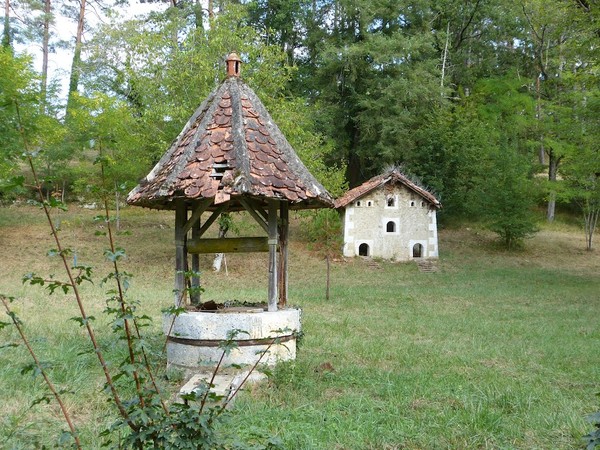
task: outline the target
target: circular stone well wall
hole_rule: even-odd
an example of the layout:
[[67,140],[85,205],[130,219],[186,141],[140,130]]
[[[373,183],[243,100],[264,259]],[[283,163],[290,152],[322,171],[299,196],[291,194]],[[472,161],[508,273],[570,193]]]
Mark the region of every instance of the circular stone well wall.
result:
[[173,319],[173,315],[165,315],[163,319],[163,329],[167,337],[167,366],[187,371],[215,366],[224,352],[218,346],[225,341],[230,330],[240,330],[235,339],[238,345],[230,354],[225,356],[222,365],[226,366],[231,364],[250,365],[255,363],[274,338],[278,338],[278,342],[272,346],[262,359],[261,364],[273,365],[280,361],[293,360],[296,356],[296,335],[300,330],[300,309],[286,309],[270,312],[254,308],[227,308],[216,312],[192,311],[181,314]]

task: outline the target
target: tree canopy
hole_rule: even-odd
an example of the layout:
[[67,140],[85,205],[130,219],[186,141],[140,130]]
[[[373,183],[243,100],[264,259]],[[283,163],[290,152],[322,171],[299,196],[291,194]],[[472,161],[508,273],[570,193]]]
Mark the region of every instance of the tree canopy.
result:
[[[513,214],[531,222],[533,209],[547,205],[547,218],[552,221],[556,202],[580,204],[588,196],[599,149],[598,100],[600,86],[598,74],[599,4],[574,0],[469,1],[429,0],[271,0],[175,2],[133,19],[116,19],[116,6],[104,8],[106,18],[97,25],[86,17],[99,10],[92,3],[75,11],[69,1],[56,4],[6,0],[1,75],[0,171],[5,179],[14,168],[19,147],[14,105],[22,106],[22,125],[32,133],[45,158],[44,171],[49,184],[61,184],[71,193],[82,189],[82,170],[102,149],[114,164],[110,174],[119,185],[133,183],[162,154],[201,101],[223,77],[222,60],[229,51],[237,50],[246,64],[242,75],[263,101],[305,163],[335,195],[375,175],[391,164],[401,164],[442,199],[441,220],[466,218],[490,221],[490,205],[500,206],[502,195],[515,201]],[[75,55],[71,69],[68,103],[48,87],[47,63],[38,73],[18,47],[18,42],[38,43],[45,58],[58,39],[47,26],[64,9],[72,10]],[[38,26],[37,32],[10,11],[30,11]]]

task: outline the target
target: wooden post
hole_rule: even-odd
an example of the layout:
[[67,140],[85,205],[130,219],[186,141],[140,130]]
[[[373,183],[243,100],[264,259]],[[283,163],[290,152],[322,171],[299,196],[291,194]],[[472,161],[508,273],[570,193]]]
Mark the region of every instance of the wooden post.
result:
[[[199,275],[192,275],[191,282],[192,292],[190,296],[191,301],[192,305],[200,306],[201,300],[201,295],[199,290],[200,284],[200,279]],[[196,253],[191,255],[192,265],[192,271],[197,274],[200,270],[199,258],[199,254]],[[192,239],[198,238],[201,222],[199,218],[192,227]]]
[[279,300],[278,304],[279,308],[284,308],[287,304],[288,282],[288,247],[289,225],[289,202],[283,201],[280,205],[280,212],[281,224],[280,222],[279,253]]
[[187,255],[185,246],[186,242],[186,234],[184,231],[184,227],[187,220],[187,208],[183,200],[177,200],[175,216],[175,244],[176,248],[175,263],[175,268],[176,272],[175,277],[175,305],[179,307],[184,305],[186,296],[185,285],[186,282],[184,272],[186,270],[187,262]]
[[277,311],[278,291],[278,270],[277,255],[278,233],[277,225],[278,207],[278,202],[274,200],[268,200],[268,233],[269,255],[269,277],[268,300],[268,311],[271,312]]

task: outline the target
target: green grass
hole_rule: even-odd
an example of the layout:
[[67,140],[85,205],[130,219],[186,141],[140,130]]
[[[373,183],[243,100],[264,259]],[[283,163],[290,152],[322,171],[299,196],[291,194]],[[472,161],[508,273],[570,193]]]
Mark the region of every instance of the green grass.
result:
[[[382,263],[375,269],[359,259],[333,264],[331,301],[324,301],[324,263],[307,252],[298,220],[292,230],[290,287],[291,303],[302,306],[304,335],[296,361],[278,365],[266,386],[252,389],[239,399],[228,427],[249,440],[253,434],[279,436],[288,449],[504,448],[581,448],[581,437],[591,429],[584,416],[600,408],[595,392],[600,391],[600,327],[600,254],[583,250],[582,233],[569,225],[547,227],[516,254],[498,250],[487,233],[474,229],[441,230],[439,273],[421,274],[413,264]],[[99,445],[94,436],[115,418],[104,397],[98,393],[103,383],[92,354],[83,353],[89,347],[79,327],[67,318],[76,314],[72,300],[61,296],[46,297],[43,291],[20,285],[20,275],[32,270],[60,273],[55,263],[42,255],[52,246],[37,209],[0,208],[0,243],[4,251],[0,268],[0,292],[20,297],[15,306],[43,360],[53,361],[52,377],[60,387],[73,391],[65,396],[88,448]],[[160,309],[172,301],[173,232],[171,214],[127,209],[122,224],[134,234],[120,237],[120,245],[128,250],[127,270],[135,274],[131,294],[141,301],[143,312],[155,318],[154,326],[148,332],[158,350],[161,342]],[[43,444],[53,446],[63,425],[54,403],[28,407],[32,400],[46,392],[43,383],[19,372],[29,360],[23,348],[0,348],[0,442],[7,442],[7,448],[30,448]],[[264,255],[229,255],[229,275],[211,273],[209,257],[203,258],[205,299],[263,300],[266,296],[266,260]],[[99,276],[110,270],[100,256],[105,243],[94,235],[93,212],[74,209],[61,215],[64,238],[77,248],[79,259],[97,266]],[[100,319],[104,296],[100,286],[86,287],[87,305]],[[101,319],[97,326],[104,347],[114,349],[120,347]],[[0,344],[18,340],[14,331],[6,329],[0,333]],[[122,355],[111,353],[114,365]],[[334,371],[320,369],[327,362]]]

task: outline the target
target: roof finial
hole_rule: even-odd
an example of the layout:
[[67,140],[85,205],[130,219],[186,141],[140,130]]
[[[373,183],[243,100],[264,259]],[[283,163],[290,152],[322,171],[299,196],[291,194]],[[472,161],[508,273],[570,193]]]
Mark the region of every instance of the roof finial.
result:
[[239,56],[235,52],[231,52],[226,58],[227,70],[227,77],[239,77],[241,69],[241,60]]

